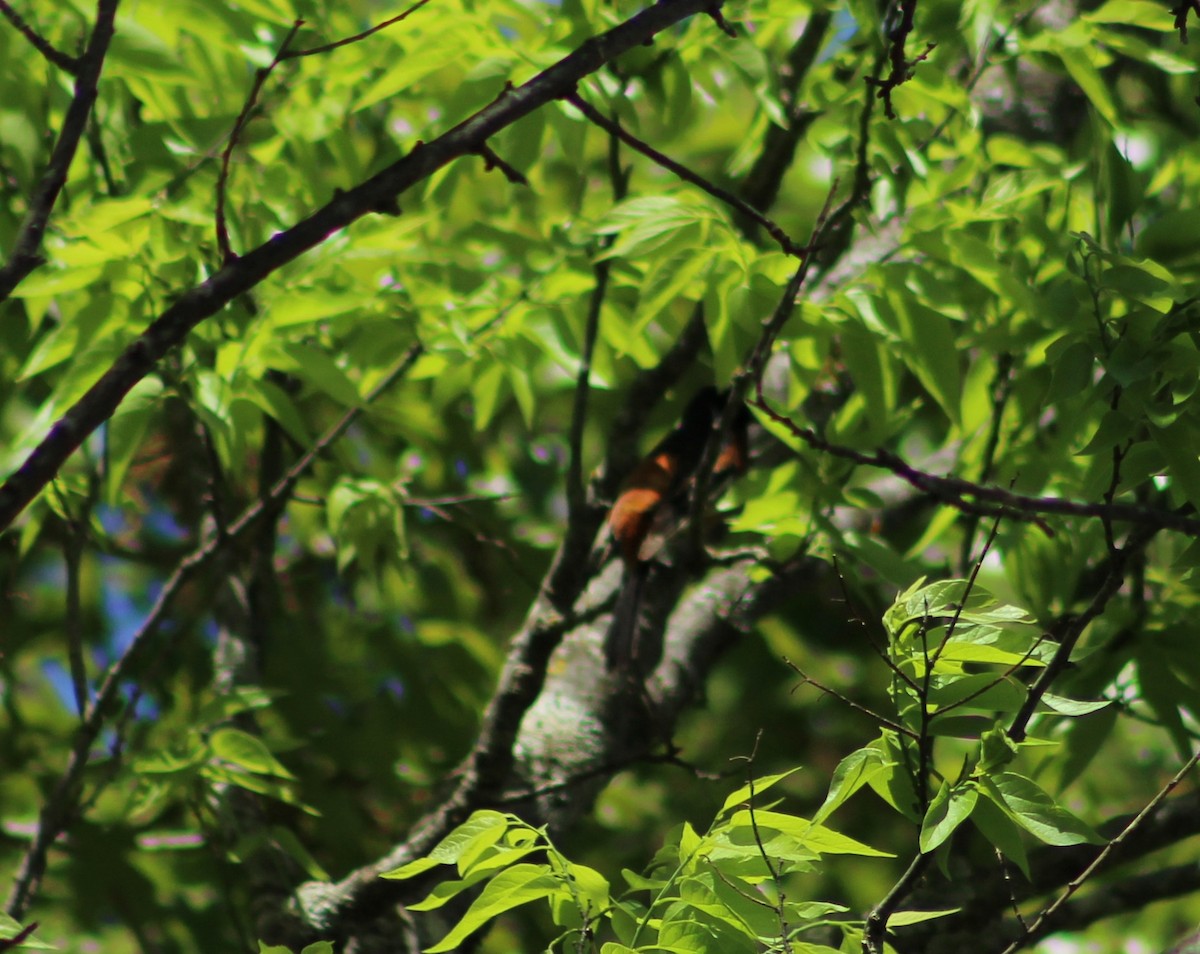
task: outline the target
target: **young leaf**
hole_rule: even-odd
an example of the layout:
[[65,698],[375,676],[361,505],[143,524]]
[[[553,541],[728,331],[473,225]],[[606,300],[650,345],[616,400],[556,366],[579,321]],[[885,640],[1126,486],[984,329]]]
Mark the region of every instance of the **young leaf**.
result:
[[514,908],[566,890],[561,881],[552,874],[548,865],[519,864],[500,873],[488,883],[460,920],[440,942],[426,949],[426,954],[436,954],[453,950],[471,934],[499,915]]
[[862,787],[870,782],[889,767],[880,750],[872,745],[858,750],[842,760],[834,772],[826,798],[812,819],[813,825],[820,825],[839,807]]
[[978,790],[970,780],[956,785],[944,782],[932,801],[924,819],[920,835],[920,850],[928,854],[942,844],[971,814],[978,799]]
[[1091,827],[1058,803],[1032,780],[1013,773],[1004,773],[980,780],[981,791],[1007,812],[1017,823],[1046,844],[1064,846],[1086,843],[1099,844],[1105,841]]

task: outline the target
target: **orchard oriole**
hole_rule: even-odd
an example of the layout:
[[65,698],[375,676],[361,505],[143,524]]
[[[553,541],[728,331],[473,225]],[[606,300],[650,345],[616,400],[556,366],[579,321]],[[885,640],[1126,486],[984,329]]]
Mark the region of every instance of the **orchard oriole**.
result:
[[[639,659],[635,639],[642,591],[650,562],[664,543],[672,524],[679,518],[678,507],[686,502],[685,486],[700,463],[713,429],[729,399],[729,393],[707,385],[695,394],[686,407],[679,423],[642,459],[622,485],[622,489],[609,514],[608,526],[625,565],[623,580],[605,642],[606,663],[609,670],[622,670],[634,662],[644,667],[650,661]],[[751,415],[742,405],[713,467],[714,478],[743,473],[747,466],[746,432]]]

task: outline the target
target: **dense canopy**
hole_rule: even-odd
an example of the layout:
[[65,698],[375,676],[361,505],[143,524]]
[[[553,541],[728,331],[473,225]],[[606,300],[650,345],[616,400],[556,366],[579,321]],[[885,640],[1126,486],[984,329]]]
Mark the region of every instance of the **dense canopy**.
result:
[[[1200,94],[1196,3],[696,0],[423,0],[407,7],[371,0],[66,0],[51,4],[0,0],[0,793],[7,946],[132,952],[347,951],[995,952],[1029,949],[1053,934],[1063,950],[1162,951],[1197,929],[1200,546]],[[627,544],[621,514],[654,545]],[[749,466],[728,463],[744,436]]]

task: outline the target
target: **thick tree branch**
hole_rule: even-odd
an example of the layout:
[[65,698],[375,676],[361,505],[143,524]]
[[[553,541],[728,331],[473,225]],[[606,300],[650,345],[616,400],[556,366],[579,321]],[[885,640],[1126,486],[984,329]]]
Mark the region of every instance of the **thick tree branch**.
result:
[[[661,31],[693,15],[721,6],[720,0],[677,0],[656,4],[609,31],[585,41],[578,49],[519,87],[513,89],[430,143],[418,145],[408,155],[359,185],[338,195],[310,216],[239,258],[226,263],[204,283],[183,293],[121,356],[51,429],[19,469],[0,488],[0,530],[6,529],[30,501],[39,493],[83,440],[112,415],[130,389],[147,375],[168,351],[182,342],[194,327],[273,273],[368,213],[394,206],[398,195],[455,159],[479,152],[490,137],[542,106],[570,92],[580,80],[623,53],[649,41]],[[115,0],[103,0],[100,7],[115,6]]]

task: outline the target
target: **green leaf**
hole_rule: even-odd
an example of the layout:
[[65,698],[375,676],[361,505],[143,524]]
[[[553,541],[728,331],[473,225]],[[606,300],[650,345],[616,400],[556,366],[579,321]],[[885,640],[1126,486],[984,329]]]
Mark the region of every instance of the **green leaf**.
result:
[[383,872],[380,877],[396,880],[405,880],[416,876],[437,867],[445,862],[426,856],[409,862],[396,868]]
[[214,732],[210,740],[210,745],[214,754],[219,758],[249,771],[282,779],[292,780],[296,777],[277,761],[260,738],[240,730],[231,728],[221,728]]
[[742,828],[750,832],[756,824],[759,829],[776,831],[793,837],[805,847],[819,853],[853,854],[876,857],[894,857],[891,853],[881,851],[826,827],[814,824],[804,818],[768,810],[755,811],[753,823],[749,810],[738,810],[730,819],[728,826],[731,830]]
[[1200,505],[1200,456],[1196,453],[1200,445],[1197,441],[1200,431],[1191,421],[1180,418],[1166,427],[1158,427],[1148,423],[1148,428],[1161,452],[1168,462],[1172,488],[1185,497],[1193,506]]
[[896,912],[888,918],[887,924],[889,928],[915,924],[955,914],[962,910],[960,907],[959,908],[945,909],[922,911],[906,911]]
[[460,920],[441,941],[425,950],[429,954],[453,950],[475,931],[506,911],[566,890],[557,878],[552,875],[547,865],[520,864],[505,870],[490,881]]
[[1017,757],[1018,745],[1010,737],[1004,726],[997,725],[983,733],[980,740],[980,756],[976,771],[985,774],[992,774],[1010,764]]
[[716,263],[711,252],[702,247],[695,247],[664,259],[648,274],[640,292],[636,320],[633,327],[640,333],[685,291],[689,300],[695,300],[703,295],[707,280]]
[[1083,19],[1090,22],[1105,23],[1119,23],[1143,29],[1171,32],[1174,30],[1174,21],[1168,9],[1154,4],[1148,4],[1143,0],[1109,0],[1098,9],[1080,14]]
[[[20,934],[26,927],[7,914],[0,913],[0,940],[8,940]],[[36,934],[31,934],[22,941],[20,948],[32,950],[57,950],[55,946],[42,941],[36,937]]]
[[870,746],[858,750],[842,759],[834,772],[826,798],[812,819],[813,825],[820,825],[839,807],[861,788],[890,768],[878,748]]
[[946,643],[939,656],[939,662],[945,663],[952,662],[960,663],[964,662],[994,664],[1008,666],[1019,664],[1034,667],[1045,666],[1044,662],[1025,653],[1005,650],[998,647],[969,642],[955,638]]
[[[430,852],[428,858],[438,864],[455,864],[482,839],[497,840],[509,826],[509,819],[507,815],[493,810],[477,810],[464,822],[443,838]],[[388,877],[396,878],[407,877],[398,873],[410,867],[407,865],[388,873]]]
[[980,790],[1008,813],[1019,825],[1046,844],[1064,846],[1084,843],[1099,844],[1105,841],[1091,827],[1058,803],[1032,780],[1013,773],[1003,773],[980,780]]
[[[1030,877],[1028,858],[1022,838],[1022,829],[1010,813],[1000,807],[989,797],[978,799],[971,816],[971,822],[989,842],[1009,860],[1016,864],[1026,877]],[[987,794],[986,785],[982,791]]]
[[802,770],[800,766],[795,766],[783,772],[755,779],[752,785],[748,783],[731,793],[726,799],[717,814],[718,819],[734,808],[743,806],[748,804],[752,797],[756,799],[775,785]]
[[272,381],[265,379],[243,381],[243,394],[264,412],[275,420],[287,433],[292,439],[305,446],[309,445],[312,439],[307,426],[294,401],[290,395]]
[[332,880],[329,874],[320,864],[292,829],[279,825],[273,825],[270,829],[270,837],[273,844],[278,846],[300,865],[308,876],[313,879],[326,882]]
[[137,454],[144,453],[143,440],[149,426],[160,410],[163,390],[161,382],[156,378],[145,378],[134,388],[107,424],[104,431],[108,466],[106,470],[105,501],[114,506],[125,499],[125,481],[131,465]]
[[291,359],[291,366],[280,369],[295,372],[300,378],[320,392],[349,407],[356,407],[362,402],[358,390],[342,369],[326,352],[297,343],[283,345],[282,351]]
[[162,41],[152,32],[131,18],[122,17],[106,58],[107,72],[116,77],[138,76],[150,79],[156,82],[193,86],[198,85],[197,77],[182,64],[176,51]]
[[905,767],[905,754],[900,746],[896,732],[892,730],[884,730],[872,746],[883,754],[883,769],[869,777],[869,785],[876,794],[905,818],[915,823],[920,821],[916,806],[918,802],[911,775]]
[[1193,253],[1200,241],[1200,209],[1168,209],[1139,230],[1135,243],[1137,253],[1151,259],[1165,263],[1170,263]]
[[970,817],[978,798],[978,790],[970,780],[954,785],[944,781],[931,803],[923,822],[920,835],[920,848],[923,853],[929,853],[944,843],[957,828]]
[[614,207],[594,229],[596,236],[613,235],[619,236],[611,248],[598,257],[602,259],[632,257],[654,251],[675,238],[682,229],[694,229],[711,218],[711,212],[706,208],[672,195],[656,195],[629,199]]
[[910,299],[895,295],[892,302],[901,321],[907,346],[903,353],[903,359],[942,409],[952,423],[960,424],[961,388],[960,354],[951,322],[947,317]]
[[1091,701],[1077,700],[1049,693],[1043,693],[1039,702],[1055,713],[1074,717],[1086,715],[1108,707],[1113,704],[1111,700],[1103,700]]
[[472,397],[474,401],[474,426],[478,432],[487,427],[496,413],[501,393],[501,388],[506,379],[504,366],[498,363],[488,365],[474,380],[472,386]]
[[1089,57],[1088,53],[1081,49],[1059,49],[1058,54],[1067,70],[1094,107],[1110,125],[1115,125],[1120,121],[1109,86]]

